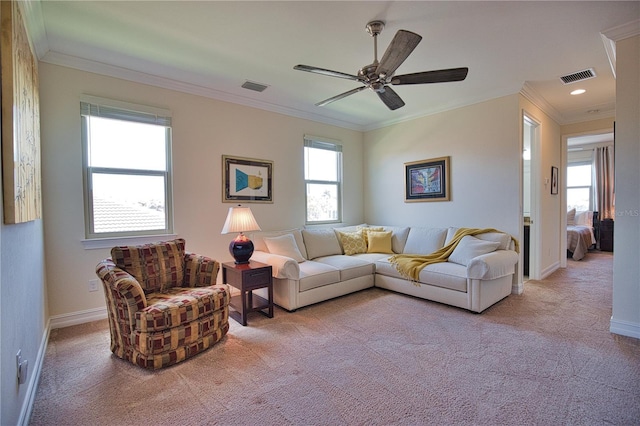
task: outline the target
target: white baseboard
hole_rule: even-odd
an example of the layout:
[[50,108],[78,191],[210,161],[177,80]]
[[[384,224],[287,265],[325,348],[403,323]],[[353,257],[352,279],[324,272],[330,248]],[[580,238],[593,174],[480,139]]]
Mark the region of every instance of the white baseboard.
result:
[[524,283],[522,282],[518,282],[520,283],[516,283],[512,284],[512,287],[511,294],[518,295],[522,294],[524,291]]
[[610,321],[610,332],[616,334],[635,338],[640,340],[640,324],[626,321],[616,320],[612,317]]
[[50,331],[50,319],[45,328],[35,361],[32,366],[31,375],[26,392],[17,425],[24,426],[28,426],[40,378],[45,355],[48,343]]
[[560,268],[560,262],[558,261],[541,271],[541,275],[540,280],[544,279]]
[[22,426],[28,426],[35,399],[47,347],[51,330],[103,319],[107,317],[107,309],[104,307],[66,314],[53,316],[49,318],[43,334],[35,361],[31,367],[31,377],[28,383],[25,399],[24,399],[17,425]]
[[95,321],[107,318],[107,311],[105,306],[101,308],[97,308],[81,311],[65,314],[57,315],[50,317],[50,328],[53,329],[61,328],[84,323]]

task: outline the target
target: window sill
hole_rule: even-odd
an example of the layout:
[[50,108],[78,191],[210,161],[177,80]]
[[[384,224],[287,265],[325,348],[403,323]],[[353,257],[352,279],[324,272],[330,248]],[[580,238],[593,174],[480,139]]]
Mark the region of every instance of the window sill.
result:
[[158,235],[147,235],[143,236],[121,237],[110,238],[90,239],[81,240],[84,249],[88,250],[110,248],[117,246],[134,245],[138,245],[174,239],[177,237],[177,234],[162,234]]

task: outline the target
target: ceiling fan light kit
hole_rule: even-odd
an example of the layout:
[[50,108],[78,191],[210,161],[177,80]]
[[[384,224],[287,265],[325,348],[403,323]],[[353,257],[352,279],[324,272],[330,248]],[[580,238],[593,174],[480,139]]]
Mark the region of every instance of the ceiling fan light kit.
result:
[[400,97],[389,85],[398,85],[421,84],[461,81],[465,79],[468,73],[467,67],[420,72],[395,76],[394,74],[398,67],[406,60],[422,39],[421,35],[405,30],[399,30],[394,37],[380,61],[378,61],[377,42],[377,37],[382,31],[385,25],[383,21],[376,20],[369,22],[366,26],[366,30],[374,39],[374,60],[372,64],[363,67],[354,75],[308,65],[296,65],[294,69],[328,76],[352,80],[360,82],[364,85],[316,103],[317,106],[324,106],[368,88],[377,93],[382,102],[391,110],[395,110],[405,105],[404,101]]

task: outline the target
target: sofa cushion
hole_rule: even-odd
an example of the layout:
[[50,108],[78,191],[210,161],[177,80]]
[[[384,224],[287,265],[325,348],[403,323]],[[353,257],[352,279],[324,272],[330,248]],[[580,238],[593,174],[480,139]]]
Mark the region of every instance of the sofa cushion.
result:
[[392,231],[368,231],[368,243],[367,252],[372,253],[385,253],[390,254],[394,253],[392,249]]
[[290,230],[272,231],[268,231],[252,232],[246,233],[247,237],[251,239],[254,245],[254,249],[260,251],[269,252],[264,239],[290,234],[294,237],[298,248],[300,252],[305,259],[308,259],[303,237],[300,229],[288,229]]
[[342,250],[338,241],[338,239],[333,229],[329,228],[321,228],[317,229],[303,229],[302,234],[307,253],[307,259],[314,259],[318,257],[342,254]]
[[447,228],[426,228],[412,227],[409,231],[403,253],[408,254],[429,254],[443,247],[447,233]]
[[314,261],[308,261],[300,264],[300,270],[299,289],[301,292],[331,284],[336,283],[340,281],[340,271],[336,268],[330,265],[321,263]]
[[[442,262],[426,266],[420,273],[418,282],[435,286],[463,292],[467,292],[467,267],[453,263]],[[406,280],[407,285],[415,285],[409,280],[408,280],[399,273],[394,265],[387,258],[376,261],[376,273],[379,274]]]
[[145,293],[166,290],[173,287],[179,287],[183,284],[184,271],[185,239],[177,239],[171,241],[135,246],[120,246],[112,248],[111,257],[117,267],[123,269],[133,276],[141,286]]
[[285,234],[280,236],[263,238],[269,253],[285,256],[293,259],[299,263],[305,261],[305,260],[298,247],[294,237],[292,234]]
[[466,266],[470,263],[472,259],[478,256],[495,251],[499,246],[501,242],[484,241],[472,236],[464,236],[459,242],[449,257],[447,261]]
[[372,275],[375,271],[374,264],[371,262],[364,259],[345,255],[340,255],[336,256],[327,256],[316,259],[317,262],[332,266],[340,271],[340,281],[345,281],[350,279],[368,275]]
[[348,232],[336,231],[340,243],[343,251],[345,255],[351,255],[361,253],[365,253],[367,250],[367,244],[364,237],[362,229],[356,231]]

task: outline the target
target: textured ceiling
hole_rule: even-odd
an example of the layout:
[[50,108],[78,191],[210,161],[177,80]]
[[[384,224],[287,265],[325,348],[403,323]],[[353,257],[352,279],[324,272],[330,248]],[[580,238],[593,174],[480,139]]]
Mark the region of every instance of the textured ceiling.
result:
[[[521,91],[545,109],[561,124],[614,115],[615,81],[601,33],[640,18],[640,2],[618,2],[482,1],[462,2],[270,1],[248,2],[190,1],[46,1],[31,1],[26,11],[38,55],[42,61],[116,76],[360,130],[367,130]],[[301,63],[353,74],[373,61],[373,39],[365,30],[366,23],[377,18],[387,24],[379,38],[379,58],[399,28],[419,33],[424,39],[395,73],[402,74],[453,67],[469,66],[469,75],[464,82],[393,87],[407,105],[395,111],[389,111],[373,92],[366,90],[320,108],[315,103],[359,86],[358,82],[297,71],[292,68]],[[598,77],[564,86],[558,77],[592,67]],[[269,86],[260,93],[241,88],[246,80]],[[569,92],[578,87],[588,90],[584,95],[570,96]]]

